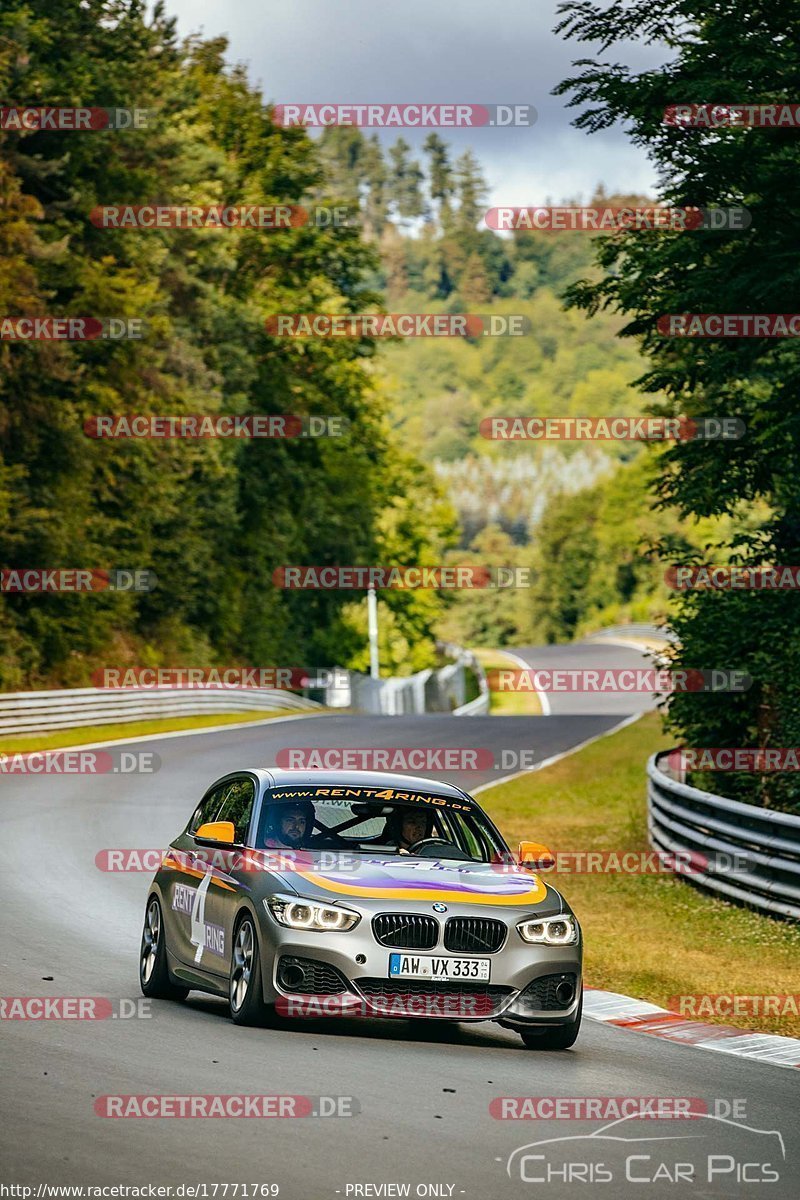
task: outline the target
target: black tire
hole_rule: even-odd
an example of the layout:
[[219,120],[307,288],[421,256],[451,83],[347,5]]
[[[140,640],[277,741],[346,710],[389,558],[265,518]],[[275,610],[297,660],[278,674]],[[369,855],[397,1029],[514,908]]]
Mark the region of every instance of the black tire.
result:
[[170,977],[166,954],[165,931],[162,911],[158,897],[154,895],[149,898],[146,910],[140,951],[139,970],[140,986],[143,994],[149,998],[166,999],[178,1001],[185,1000],[190,989],[174,983]]
[[235,1024],[248,1026],[266,1024],[268,1014],[264,1001],[258,940],[253,917],[248,911],[237,923],[234,933],[229,984],[229,999],[230,1015]]
[[537,1050],[562,1050],[567,1049],[573,1045],[578,1036],[581,1024],[582,1010],[582,996],[576,1016],[573,1021],[555,1027],[524,1030],[519,1031],[526,1048]]

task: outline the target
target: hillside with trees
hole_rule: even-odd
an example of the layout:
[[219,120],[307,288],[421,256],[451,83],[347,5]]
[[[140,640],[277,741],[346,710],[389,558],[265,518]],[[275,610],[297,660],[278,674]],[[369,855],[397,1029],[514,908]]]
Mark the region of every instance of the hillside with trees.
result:
[[[680,536],[675,514],[654,512],[649,491],[655,450],[632,442],[492,441],[480,435],[481,421],[493,415],[545,416],[635,416],[644,413],[651,398],[633,384],[645,367],[637,346],[618,337],[623,322],[611,312],[596,313],[591,320],[563,305],[563,295],[580,278],[600,279],[594,263],[598,239],[583,233],[518,232],[503,237],[485,227],[488,187],[479,163],[469,150],[454,160],[447,142],[431,132],[417,161],[402,136],[388,148],[354,128],[326,129],[318,142],[330,187],[345,205],[360,208],[366,236],[381,252],[376,282],[390,311],[523,315],[528,329],[521,337],[411,338],[382,346],[370,366],[387,401],[392,426],[405,445],[431,466],[459,515],[459,554],[471,560],[525,565],[533,572],[534,588],[519,595],[450,597],[442,629],[449,638],[490,646],[537,640],[559,641],[606,623],[659,619],[666,610],[667,589],[650,548],[666,535]],[[607,194],[598,186],[592,202],[623,205],[647,198]]]
[[[689,443],[666,449],[632,443],[504,442],[482,438],[479,423],[491,415],[582,416],[716,410],[687,391],[688,347],[659,346],[636,309],[640,281],[677,268],[671,256],[696,248],[702,256],[724,242],[521,232],[503,236],[485,226],[488,189],[479,161],[431,132],[418,159],[402,136],[388,146],[354,128],[327,129],[319,138],[279,126],[242,68],[227,66],[224,39],[181,41],[160,5],[149,15],[140,0],[55,0],[45,17],[16,0],[0,16],[0,78],[4,93],[37,104],[135,105],[150,111],[147,129],[66,136],[47,132],[0,132],[0,297],[4,314],[138,317],[149,327],[142,341],[0,343],[0,559],[4,567],[75,566],[153,570],[159,586],[143,594],[5,595],[0,603],[0,688],[85,684],[98,663],[366,665],[364,598],[344,592],[286,592],[275,586],[272,572],[286,564],[479,562],[530,567],[532,587],[479,595],[387,592],[380,597],[383,669],[403,673],[434,663],[436,636],[482,645],[567,640],[605,623],[661,618],[669,600],[658,550],[696,557],[709,542],[731,557],[742,529],[750,545],[791,553],[788,517],[764,527],[764,513],[781,510],[767,456]],[[347,437],[274,441],[96,441],[84,435],[84,422],[103,413],[294,413],[344,417],[350,424]],[[523,315],[529,324],[525,336],[405,340],[274,338],[264,320],[279,312],[383,310]],[[102,230],[89,219],[95,206],[122,202],[343,204],[359,218],[344,225],[281,230]],[[702,361],[709,381],[731,369],[730,412],[742,407],[738,379],[754,350],[740,346]],[[689,597],[674,619],[688,640],[718,599]],[[791,359],[789,347],[754,359],[763,377],[753,396]],[[602,85],[619,109],[628,100],[619,81]],[[641,198],[598,191],[594,201],[621,205]],[[719,472],[729,467],[738,481],[728,502]],[[691,198],[706,198],[695,178]]]
[[[224,39],[181,41],[160,4],[151,15],[139,0],[54,0],[45,11],[11,0],[0,13],[0,92],[31,104],[146,108],[148,127],[117,132],[0,132],[0,312],[11,315],[91,315],[144,318],[149,335],[140,341],[0,342],[0,563],[5,567],[118,567],[154,570],[159,585],[148,594],[4,595],[0,601],[0,688],[86,684],[97,664],[321,664],[346,661],[362,647],[357,606],[345,592],[291,593],[274,587],[272,571],[285,564],[437,560],[455,537],[454,519],[431,474],[394,436],[369,366],[372,345],[311,340],[296,344],[267,336],[263,322],[271,312],[376,306],[377,254],[358,229],[221,230],[96,228],[89,216],[98,204],[294,203],[330,195],[314,144],[302,130],[280,129],[241,69],[226,66]],[[350,422],[350,437],[275,441],[96,441],[84,436],[84,421],[102,413],[282,413],[341,415]],[[397,592],[383,597],[406,653],[406,668],[433,662],[438,596]]]
[[[663,313],[782,313],[798,311],[797,227],[800,196],[797,128],[725,125],[718,129],[683,127],[664,121],[666,106],[732,96],[771,106],[793,105],[800,80],[797,26],[781,7],[761,0],[731,0],[725,7],[700,10],[688,0],[666,0],[657,10],[645,2],[610,8],[582,0],[563,3],[560,31],[580,43],[593,42],[614,50],[619,40],[659,41],[671,52],[668,64],[639,74],[617,65],[585,60],[559,90],[583,108],[575,123],[589,133],[621,122],[657,166],[666,203],[744,207],[751,217],[747,229],[651,239],[628,236],[604,241],[598,259],[602,277],[582,280],[570,290],[569,301],[590,316],[606,311],[624,318],[623,334],[642,349],[647,366],[640,383],[665,417],[682,413],[696,419],[722,414],[741,420],[747,432],[743,439],[709,445],[698,441],[676,442],[661,456],[657,496],[679,514],[683,529],[707,520],[717,531],[691,554],[667,541],[662,549],[664,562],[734,563],[751,568],[800,564],[800,348],[793,337],[664,338],[657,331]],[[672,731],[688,746],[795,747],[800,736],[800,631],[796,589],[710,590],[680,592],[671,606],[671,623],[679,638],[676,666],[725,663],[752,675],[754,686],[740,694],[676,695],[668,711]],[[795,771],[710,773],[718,791],[745,800],[800,812],[800,782]]]

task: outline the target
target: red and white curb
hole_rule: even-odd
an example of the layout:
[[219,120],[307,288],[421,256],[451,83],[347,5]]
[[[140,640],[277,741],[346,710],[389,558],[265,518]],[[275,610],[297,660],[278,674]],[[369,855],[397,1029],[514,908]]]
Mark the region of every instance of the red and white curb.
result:
[[684,1044],[785,1067],[800,1067],[800,1039],[784,1036],[752,1032],[687,1018],[653,1004],[620,994],[593,988],[584,988],[584,1015],[591,1019]]

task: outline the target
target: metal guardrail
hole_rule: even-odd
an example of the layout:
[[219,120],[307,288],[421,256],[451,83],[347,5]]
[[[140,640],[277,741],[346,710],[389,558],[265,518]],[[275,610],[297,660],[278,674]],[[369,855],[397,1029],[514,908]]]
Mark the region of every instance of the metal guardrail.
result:
[[[260,688],[125,688],[111,689],[96,688],[0,693],[0,735],[21,735],[75,727],[122,723],[174,716],[280,710],[303,711],[321,710],[325,705],[283,690]],[[323,691],[329,707],[355,707],[364,711],[392,715],[407,713],[448,712],[454,715],[470,715],[489,712],[489,692],[485,674],[476,657],[460,647],[442,644],[440,648],[456,660],[437,671],[425,670],[408,677],[394,677],[375,680],[353,672],[337,672],[346,685],[332,685]],[[466,703],[466,669],[472,670],[479,681],[479,696]]]
[[144,688],[105,689],[88,688],[51,691],[0,693],[0,735],[24,734],[84,726],[121,723],[173,716],[190,716],[211,713],[227,713],[283,710],[310,711],[322,708],[319,704],[288,692],[271,689],[243,688],[186,689],[168,688],[152,689]]
[[638,639],[644,641],[651,639],[662,642],[673,642],[677,640],[672,630],[661,628],[651,623],[630,623],[632,624],[610,626],[595,631],[585,636],[587,641],[601,640],[609,640],[613,641],[628,638]]
[[647,764],[648,786],[648,832],[652,847],[676,856],[675,868],[678,873],[724,897],[782,917],[800,920],[800,817],[720,797],[683,783],[658,765],[668,752],[651,756]]

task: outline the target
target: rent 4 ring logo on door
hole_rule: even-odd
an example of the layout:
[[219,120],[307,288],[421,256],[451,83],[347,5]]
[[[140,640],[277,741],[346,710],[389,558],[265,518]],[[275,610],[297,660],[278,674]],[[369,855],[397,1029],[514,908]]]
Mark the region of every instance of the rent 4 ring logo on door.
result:
[[176,884],[173,891],[172,904],[173,910],[189,915],[191,920],[190,943],[196,947],[195,963],[200,963],[204,949],[221,958],[225,954],[225,934],[222,926],[205,921],[205,908],[207,892],[212,878],[208,872],[196,890],[184,884]]

